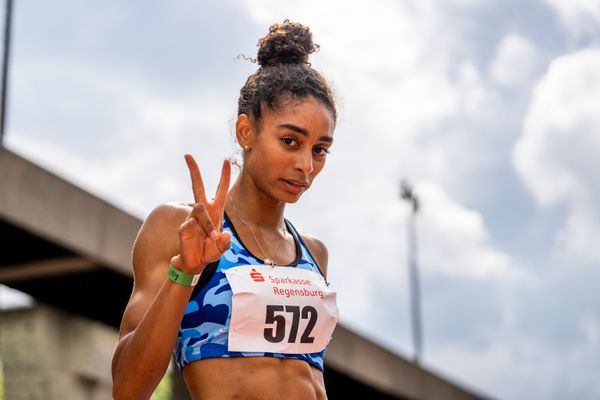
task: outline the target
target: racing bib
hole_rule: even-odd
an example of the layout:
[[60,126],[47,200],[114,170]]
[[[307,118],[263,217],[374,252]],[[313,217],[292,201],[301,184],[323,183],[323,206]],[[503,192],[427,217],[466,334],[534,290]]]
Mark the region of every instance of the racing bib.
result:
[[228,350],[244,352],[266,352],[290,354],[313,353],[322,351],[328,344],[339,316],[336,300],[336,293],[329,289],[323,277],[312,271],[291,267],[274,267],[262,265],[244,265],[231,268],[224,271],[233,293],[232,302],[232,312],[228,340]]

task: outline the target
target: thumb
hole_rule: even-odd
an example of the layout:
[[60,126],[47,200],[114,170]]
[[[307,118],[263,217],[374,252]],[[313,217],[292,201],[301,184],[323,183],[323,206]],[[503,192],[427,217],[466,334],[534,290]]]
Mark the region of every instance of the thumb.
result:
[[219,236],[216,242],[217,247],[220,252],[223,253],[229,249],[231,245],[231,232],[227,231],[223,231],[219,233]]

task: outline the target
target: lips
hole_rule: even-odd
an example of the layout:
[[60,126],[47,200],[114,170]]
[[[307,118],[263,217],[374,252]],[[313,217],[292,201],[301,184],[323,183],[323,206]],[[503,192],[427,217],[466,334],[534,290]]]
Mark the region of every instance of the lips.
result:
[[298,194],[304,191],[308,188],[308,182],[304,181],[286,179],[282,179],[283,184],[287,191],[292,192],[290,193]]

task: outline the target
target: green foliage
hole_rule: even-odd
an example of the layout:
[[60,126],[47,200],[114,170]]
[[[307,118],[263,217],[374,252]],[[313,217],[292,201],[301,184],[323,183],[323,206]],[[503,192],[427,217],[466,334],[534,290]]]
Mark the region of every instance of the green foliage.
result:
[[0,400],[5,400],[4,391],[4,382],[3,365],[1,359],[0,362]]
[[[172,396],[171,388],[172,384],[171,373],[166,373],[154,392],[150,400],[171,400]],[[0,400],[4,400],[1,396]]]

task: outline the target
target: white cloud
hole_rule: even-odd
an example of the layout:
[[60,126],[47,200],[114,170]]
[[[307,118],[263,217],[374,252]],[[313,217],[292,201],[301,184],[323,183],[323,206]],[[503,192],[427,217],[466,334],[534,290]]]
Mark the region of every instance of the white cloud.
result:
[[234,149],[232,137],[227,127],[231,111],[223,102],[216,101],[218,94],[206,92],[171,99],[153,91],[143,82],[121,77],[99,67],[72,63],[66,68],[59,63],[24,64],[15,75],[15,108],[35,113],[36,119],[29,118],[30,113],[16,113],[11,123],[12,128],[5,143],[20,153],[133,213],[142,216],[163,201],[192,200],[190,182],[182,155],[187,152],[194,154],[206,176],[207,194],[216,187],[222,159]]
[[460,96],[461,102],[461,107],[467,116],[477,116],[486,102],[488,95],[481,78],[479,72],[473,64],[469,62],[463,62],[460,66],[458,72],[458,87],[462,95]]
[[597,33],[600,26],[600,0],[546,0],[547,3],[556,10],[562,23],[576,36],[587,34]]
[[509,34],[502,39],[496,48],[496,52],[490,66],[490,75],[493,81],[502,86],[518,88],[523,88],[527,86],[534,77],[536,72],[537,52],[534,44],[526,38],[516,34]]
[[600,261],[600,250],[595,239],[600,236],[600,217],[597,206],[600,201],[600,181],[597,174],[600,149],[600,115],[597,108],[600,103],[600,49],[593,48],[560,57],[554,61],[537,87],[524,122],[522,135],[514,146],[514,165],[540,205],[547,206],[562,204],[568,206],[568,220],[558,238],[575,256],[590,260]]
[[420,183],[416,189],[422,199],[422,221],[418,221],[421,229],[421,238],[424,268],[426,273],[471,278],[490,279],[507,278],[514,275],[515,271],[511,269],[510,260],[508,256],[497,250],[491,245],[489,235],[481,215],[462,206],[449,196],[440,186],[429,183]]
[[[595,380],[584,379],[582,371],[586,368],[597,368],[598,346],[600,342],[595,338],[587,336],[585,340],[566,350],[559,352],[549,352],[546,343],[542,343],[532,338],[528,338],[523,335],[505,336],[493,345],[483,349],[462,348],[454,346],[446,346],[435,349],[440,365],[444,365],[460,382],[462,376],[476,377],[477,386],[491,388],[495,398],[520,400],[557,398],[590,399],[600,397],[600,384]],[[582,321],[591,336],[598,330],[598,320],[593,321],[588,320]],[[565,381],[565,370],[570,378]]]
[[0,313],[3,310],[7,310],[15,308],[29,307],[34,304],[34,299],[30,296],[25,293],[19,291],[11,288],[7,286],[0,284]]

